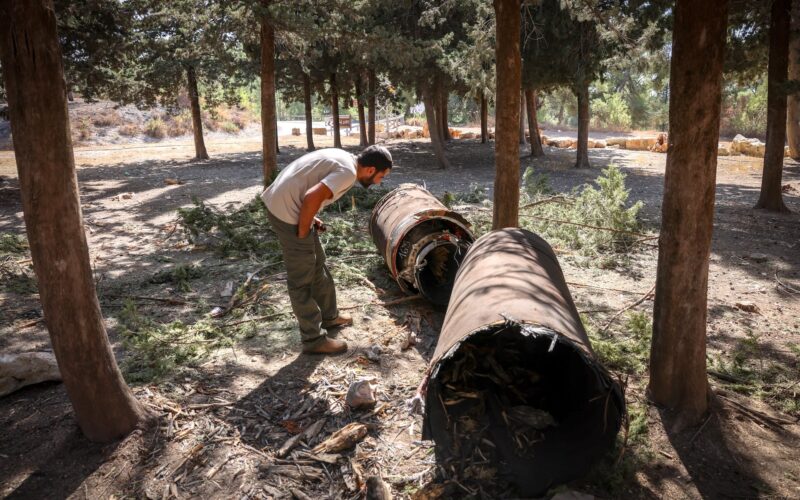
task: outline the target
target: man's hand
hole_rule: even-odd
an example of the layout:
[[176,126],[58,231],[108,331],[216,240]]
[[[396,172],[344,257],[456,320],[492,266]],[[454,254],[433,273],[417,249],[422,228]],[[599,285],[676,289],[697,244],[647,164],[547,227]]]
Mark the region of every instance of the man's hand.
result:
[[299,238],[303,239],[308,236],[313,223],[316,227],[316,215],[324,201],[333,197],[332,191],[324,184],[320,182],[307,191],[302,202],[298,219],[298,230],[297,234]]
[[320,218],[316,217],[314,217],[314,227],[315,227],[317,231],[321,233],[326,231],[326,227],[324,223]]

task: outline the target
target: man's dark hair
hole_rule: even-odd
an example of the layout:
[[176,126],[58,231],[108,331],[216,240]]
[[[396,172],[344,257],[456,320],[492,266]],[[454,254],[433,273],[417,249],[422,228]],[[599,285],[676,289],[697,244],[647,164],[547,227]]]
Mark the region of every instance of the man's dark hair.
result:
[[358,157],[357,160],[360,165],[364,167],[374,167],[379,172],[392,168],[392,157],[389,151],[385,147],[377,145],[372,145],[363,150]]

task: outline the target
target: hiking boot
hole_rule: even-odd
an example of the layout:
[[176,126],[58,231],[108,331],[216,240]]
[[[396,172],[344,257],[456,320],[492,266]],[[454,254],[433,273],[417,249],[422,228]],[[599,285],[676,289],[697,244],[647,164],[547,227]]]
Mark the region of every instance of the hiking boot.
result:
[[325,339],[312,347],[303,347],[303,353],[310,354],[337,354],[345,352],[347,349],[347,343],[340,340],[325,338]]
[[352,317],[340,315],[338,317],[331,320],[323,321],[321,326],[325,329],[338,328],[349,326],[353,326],[353,321]]

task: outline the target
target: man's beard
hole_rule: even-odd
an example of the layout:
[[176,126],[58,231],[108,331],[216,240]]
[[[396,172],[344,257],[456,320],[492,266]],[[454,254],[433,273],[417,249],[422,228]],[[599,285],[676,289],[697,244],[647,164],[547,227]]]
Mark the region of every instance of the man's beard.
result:
[[378,172],[375,172],[373,175],[366,179],[360,180],[359,181],[362,186],[366,189],[369,189],[370,186],[374,184],[373,182]]

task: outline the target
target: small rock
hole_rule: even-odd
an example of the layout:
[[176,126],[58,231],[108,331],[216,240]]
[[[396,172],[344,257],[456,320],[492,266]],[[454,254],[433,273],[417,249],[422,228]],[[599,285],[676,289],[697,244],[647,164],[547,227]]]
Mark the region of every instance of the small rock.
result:
[[166,178],[163,182],[167,185],[180,185],[184,184],[184,182],[177,178]]
[[756,304],[752,302],[735,302],[735,307],[740,310],[746,312],[760,314],[760,310]]
[[0,397],[26,386],[46,381],[61,381],[61,375],[54,354],[50,352],[28,352],[16,354],[0,354]]
[[768,256],[766,254],[762,253],[754,253],[746,255],[746,258],[754,262],[758,263],[762,263],[767,261],[768,260]]
[[373,345],[365,350],[365,356],[371,361],[376,362],[380,362],[380,356],[382,352],[381,347],[377,345]]
[[373,387],[371,383],[375,379],[361,379],[352,383],[349,388],[346,398],[346,404],[354,409],[364,408],[373,406],[376,404],[376,400]]
[[228,281],[225,286],[223,290],[220,292],[220,296],[223,297],[231,297],[233,294],[233,289],[234,285],[233,281]]

